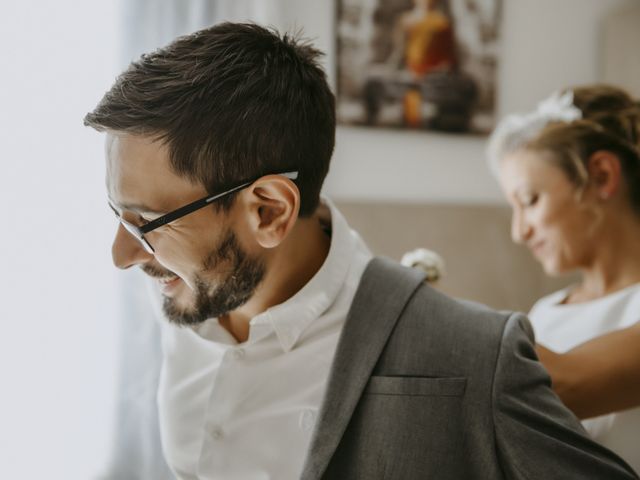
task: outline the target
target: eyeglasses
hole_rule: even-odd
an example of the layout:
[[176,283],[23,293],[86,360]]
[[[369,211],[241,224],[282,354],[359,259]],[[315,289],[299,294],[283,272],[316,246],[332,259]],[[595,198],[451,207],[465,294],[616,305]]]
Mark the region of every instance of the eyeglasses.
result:
[[[122,218],[121,212],[109,201],[109,206],[114,212],[119,221],[128,232],[138,240],[148,253],[152,254],[156,253],[154,249],[145,237],[146,234],[200,209],[205,207],[213,202],[249,186],[263,176],[262,175],[251,180],[245,181],[223,192],[210,195],[190,203],[157,218],[140,226],[134,224]],[[292,180],[297,180],[299,171],[288,171],[290,172],[277,173],[277,175],[282,175]]]

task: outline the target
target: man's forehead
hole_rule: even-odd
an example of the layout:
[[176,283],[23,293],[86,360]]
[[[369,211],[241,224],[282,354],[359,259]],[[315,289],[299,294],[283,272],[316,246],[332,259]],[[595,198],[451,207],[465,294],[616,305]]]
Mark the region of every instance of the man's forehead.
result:
[[188,196],[194,189],[194,185],[190,181],[175,174],[169,166],[169,154],[168,147],[162,142],[149,137],[126,134],[108,132],[105,141],[106,165],[106,185],[108,197],[114,205],[123,209],[149,213],[162,213],[171,209],[173,200],[181,201],[181,197]]
[[105,142],[105,146],[108,163],[113,164],[118,164],[130,170],[133,170],[139,167],[158,170],[168,168],[169,152],[168,147],[162,142],[151,137],[124,133],[119,133],[107,132]]

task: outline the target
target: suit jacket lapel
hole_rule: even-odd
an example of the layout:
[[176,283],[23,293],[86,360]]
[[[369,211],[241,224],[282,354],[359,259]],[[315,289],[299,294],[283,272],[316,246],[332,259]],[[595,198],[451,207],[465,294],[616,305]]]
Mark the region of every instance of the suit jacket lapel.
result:
[[344,432],[388,338],[405,305],[415,290],[424,280],[425,274],[416,270],[408,270],[389,260],[375,257],[368,265],[364,273],[348,315],[338,344],[329,377],[327,388],[301,478],[303,480],[316,480],[321,478]]

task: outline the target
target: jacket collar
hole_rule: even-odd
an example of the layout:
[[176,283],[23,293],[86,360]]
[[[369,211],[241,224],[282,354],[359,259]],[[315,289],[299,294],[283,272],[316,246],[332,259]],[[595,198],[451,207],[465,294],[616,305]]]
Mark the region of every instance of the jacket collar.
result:
[[387,259],[375,258],[368,265],[358,288],[339,341],[331,369],[327,387],[301,477],[302,480],[319,480],[326,469],[349,422],[364,389],[391,333],[404,307],[417,288],[424,281],[425,273],[412,269],[407,269]]

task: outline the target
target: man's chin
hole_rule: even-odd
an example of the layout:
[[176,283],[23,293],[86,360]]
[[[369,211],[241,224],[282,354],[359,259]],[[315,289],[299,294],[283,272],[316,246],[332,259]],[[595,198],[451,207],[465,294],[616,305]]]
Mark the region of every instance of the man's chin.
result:
[[174,325],[183,326],[191,326],[199,324],[204,320],[198,313],[193,305],[193,301],[189,302],[190,301],[181,300],[181,295],[177,295],[174,297],[164,296],[163,311],[167,320]]
[[160,290],[163,297],[163,312],[166,318],[170,323],[181,326],[193,325],[201,322],[196,318],[195,293],[181,278],[178,277],[167,282],[159,281]]

